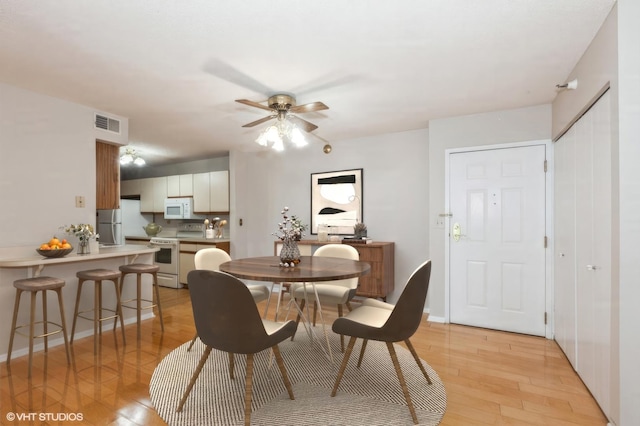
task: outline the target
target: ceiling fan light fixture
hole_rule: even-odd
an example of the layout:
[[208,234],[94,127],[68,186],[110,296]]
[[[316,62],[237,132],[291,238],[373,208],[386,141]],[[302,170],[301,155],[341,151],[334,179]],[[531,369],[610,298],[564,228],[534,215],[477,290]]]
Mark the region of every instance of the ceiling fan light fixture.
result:
[[132,163],[138,166],[142,166],[146,164],[146,161],[136,153],[135,149],[127,147],[122,155],[121,155],[119,160],[121,165],[125,166]]

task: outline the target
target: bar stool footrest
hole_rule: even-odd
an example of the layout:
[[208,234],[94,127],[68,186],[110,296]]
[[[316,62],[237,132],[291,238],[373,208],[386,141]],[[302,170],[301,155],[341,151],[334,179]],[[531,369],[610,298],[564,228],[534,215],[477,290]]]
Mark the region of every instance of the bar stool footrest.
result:
[[[42,338],[50,336],[55,334],[60,333],[64,330],[61,324],[55,322],[49,321],[34,321],[34,326],[39,324],[43,324],[46,322],[48,326],[51,325],[56,327],[56,329],[52,331],[48,331],[47,333],[38,334],[34,334],[33,338]],[[30,326],[28,323],[23,325],[19,325],[15,327],[15,333],[28,338],[30,337],[28,333],[26,333],[19,331],[22,328],[26,328]]]

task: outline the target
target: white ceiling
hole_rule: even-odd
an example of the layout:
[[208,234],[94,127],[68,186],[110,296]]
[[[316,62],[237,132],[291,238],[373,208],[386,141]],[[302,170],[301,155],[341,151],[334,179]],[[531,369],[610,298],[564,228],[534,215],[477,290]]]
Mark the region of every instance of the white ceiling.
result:
[[557,83],[563,83],[614,5],[614,0],[322,0],[245,0],[241,1],[201,0],[0,0],[0,81],[129,118],[130,143],[151,163],[164,164],[218,156],[232,149],[251,149],[262,126],[247,129],[240,126],[265,116],[267,112],[234,102],[241,97],[263,103],[273,92],[295,93],[298,105],[321,100],[331,109],[301,116],[317,125],[315,149],[328,142],[425,127],[431,119],[550,103],[557,94]]

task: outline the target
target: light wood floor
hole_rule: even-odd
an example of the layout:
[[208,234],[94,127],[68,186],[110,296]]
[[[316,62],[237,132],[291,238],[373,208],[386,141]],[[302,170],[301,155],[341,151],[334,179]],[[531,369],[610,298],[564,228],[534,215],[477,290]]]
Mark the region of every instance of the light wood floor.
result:
[[[441,425],[537,424],[543,425],[605,425],[607,420],[555,342],[547,339],[455,325],[439,324],[425,321],[411,340],[420,356],[434,368],[445,384],[448,400],[447,410]],[[0,424],[42,424],[37,416],[32,423],[8,421],[7,413],[27,414],[34,413],[57,416],[82,416],[82,421],[63,424],[165,425],[150,403],[148,387],[153,371],[162,358],[176,347],[191,339],[195,332],[188,291],[161,288],[166,332],[161,333],[158,319],[145,321],[142,327],[142,339],[137,341],[135,324],[126,327],[127,346],[115,346],[112,332],[104,332],[102,352],[94,358],[92,337],[78,340],[73,343],[73,367],[67,367],[64,351],[60,346],[50,349],[47,358],[42,352],[34,354],[33,380],[27,381],[27,357],[13,358],[9,372],[5,363],[0,364]],[[330,321],[338,315],[327,307],[326,318]],[[54,417],[48,424],[58,424]]]

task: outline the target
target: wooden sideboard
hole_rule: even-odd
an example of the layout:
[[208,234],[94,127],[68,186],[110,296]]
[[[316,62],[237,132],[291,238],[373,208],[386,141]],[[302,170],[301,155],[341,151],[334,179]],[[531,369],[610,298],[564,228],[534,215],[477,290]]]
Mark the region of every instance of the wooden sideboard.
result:
[[[367,244],[355,243],[351,245],[358,250],[360,260],[371,264],[371,270],[370,274],[360,277],[357,295],[363,297],[380,298],[385,301],[388,294],[394,290],[394,242],[374,242]],[[343,242],[322,242],[315,240],[302,240],[298,242],[300,249],[302,255],[312,255],[317,247],[327,244],[340,244]],[[282,245],[281,241],[274,241],[274,254],[278,255]]]

